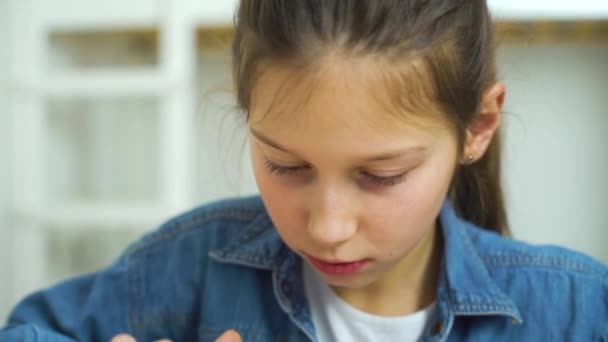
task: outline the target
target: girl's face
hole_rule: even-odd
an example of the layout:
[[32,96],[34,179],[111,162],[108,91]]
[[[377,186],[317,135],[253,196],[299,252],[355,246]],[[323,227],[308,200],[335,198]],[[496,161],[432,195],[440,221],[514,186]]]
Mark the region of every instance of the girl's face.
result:
[[296,76],[288,69],[276,67],[266,69],[253,92],[249,123],[252,164],[259,191],[267,209],[284,242],[313,266],[330,286],[355,289],[370,286],[394,276],[404,275],[422,246],[432,246],[428,241],[436,227],[436,218],[449,187],[457,158],[457,139],[445,123],[422,113],[399,113],[403,109],[389,107],[383,99],[387,91],[385,81],[365,76],[364,64],[350,64],[339,66],[332,66],[313,76]]

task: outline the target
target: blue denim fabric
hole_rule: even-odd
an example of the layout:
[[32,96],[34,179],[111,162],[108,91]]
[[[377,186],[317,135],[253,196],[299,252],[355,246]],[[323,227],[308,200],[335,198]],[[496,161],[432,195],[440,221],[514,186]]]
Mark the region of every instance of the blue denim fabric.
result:
[[[258,196],[212,203],[177,217],[132,245],[115,264],[102,271],[73,279],[25,298],[13,311],[6,326],[0,332],[0,341],[108,341],[117,333],[130,333],[140,341],[152,341],[159,338],[170,338],[176,341],[212,341],[225,330],[236,329],[246,342],[263,341],[314,341],[315,332],[302,285],[300,258],[286,247],[278,235]],[[482,230],[458,218],[447,200],[439,213],[445,250],[438,291],[437,306],[422,336],[425,341],[608,341],[608,270],[605,265],[581,254],[559,247],[535,246],[503,238],[494,233]]]

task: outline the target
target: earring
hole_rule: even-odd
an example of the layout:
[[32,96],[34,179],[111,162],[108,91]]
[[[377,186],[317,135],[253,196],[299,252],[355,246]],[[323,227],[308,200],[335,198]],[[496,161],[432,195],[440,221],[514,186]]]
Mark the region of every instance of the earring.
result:
[[475,159],[473,154],[468,154],[466,158],[463,162],[463,163],[469,165],[467,164],[472,164],[474,162],[474,158]]

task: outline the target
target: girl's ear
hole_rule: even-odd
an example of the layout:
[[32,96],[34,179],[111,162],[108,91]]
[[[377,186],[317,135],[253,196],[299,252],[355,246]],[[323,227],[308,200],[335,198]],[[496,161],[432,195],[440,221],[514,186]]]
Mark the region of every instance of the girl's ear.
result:
[[466,140],[462,163],[467,164],[471,164],[478,160],[483,156],[491,142],[493,136],[500,124],[501,114],[506,93],[506,88],[503,82],[498,82],[493,85],[484,93],[479,110],[467,128]]

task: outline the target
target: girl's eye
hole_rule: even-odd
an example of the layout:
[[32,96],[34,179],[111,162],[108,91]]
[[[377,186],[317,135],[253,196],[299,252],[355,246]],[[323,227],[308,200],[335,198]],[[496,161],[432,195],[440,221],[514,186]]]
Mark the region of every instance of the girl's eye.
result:
[[[391,176],[378,176],[365,172],[361,173],[366,180],[374,185],[387,186],[393,186],[403,182],[409,172],[405,172],[397,175]],[[284,175],[292,175],[305,170],[308,169],[308,166],[297,166],[289,167],[281,166],[273,162],[266,158],[264,162],[266,168],[270,171],[271,174]]]
[[273,162],[268,159],[265,159],[264,163],[266,168],[269,170],[271,174],[284,175],[291,175],[303,170],[307,168],[307,166],[301,166],[289,167],[281,166]]
[[405,179],[408,173],[409,172],[405,172],[397,175],[391,176],[377,176],[369,173],[363,172],[362,175],[371,183],[375,185],[386,186],[393,186],[402,183]]

